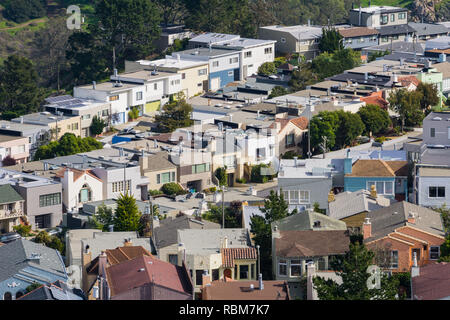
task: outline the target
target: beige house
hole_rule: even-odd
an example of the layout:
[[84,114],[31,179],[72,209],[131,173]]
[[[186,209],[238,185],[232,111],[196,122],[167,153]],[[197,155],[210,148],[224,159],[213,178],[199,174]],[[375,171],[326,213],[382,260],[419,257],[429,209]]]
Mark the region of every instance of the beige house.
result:
[[232,135],[231,139],[226,135],[222,135],[212,140],[209,146],[212,156],[212,173],[214,176],[217,169],[226,167],[227,181],[227,186],[233,186],[236,179],[241,179],[244,175],[244,159],[241,158],[242,152],[241,148],[234,144],[234,138]]
[[297,117],[299,118],[287,119],[281,119],[277,118],[272,125],[272,128],[277,128],[277,140],[278,148],[280,156],[290,151],[299,154],[303,151],[301,145],[303,138],[304,133],[307,132],[308,124],[308,119],[305,117]]
[[10,184],[0,185],[0,233],[13,232],[13,226],[20,224],[20,218],[24,216],[24,200],[21,195],[14,190]]
[[169,156],[167,152],[163,151],[155,154],[139,158],[140,167],[141,169],[141,175],[149,178],[148,190],[159,190],[164,184],[172,182],[177,182],[178,175],[177,174],[177,166],[172,163],[169,159]]

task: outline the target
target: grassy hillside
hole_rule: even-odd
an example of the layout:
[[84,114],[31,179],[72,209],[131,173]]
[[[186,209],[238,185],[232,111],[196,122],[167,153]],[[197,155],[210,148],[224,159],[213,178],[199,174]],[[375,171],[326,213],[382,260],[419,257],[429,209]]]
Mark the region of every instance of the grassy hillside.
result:
[[[389,6],[406,7],[413,3],[415,1],[413,0],[372,0],[371,3],[373,5],[384,5]],[[363,7],[367,7],[369,4],[369,0],[361,0],[361,4]]]

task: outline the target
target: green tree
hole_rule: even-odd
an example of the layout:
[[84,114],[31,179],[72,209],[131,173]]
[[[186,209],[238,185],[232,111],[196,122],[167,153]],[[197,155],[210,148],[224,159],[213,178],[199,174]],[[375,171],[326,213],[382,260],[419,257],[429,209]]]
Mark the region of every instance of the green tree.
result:
[[420,105],[421,109],[425,111],[427,115],[431,111],[431,107],[437,106],[439,104],[440,100],[439,96],[439,92],[436,85],[428,83],[420,82],[416,90],[420,95],[421,97],[420,101]]
[[333,27],[329,27],[325,28],[326,27],[322,28],[322,36],[319,43],[319,50],[322,52],[327,52],[331,53],[344,49],[343,42],[342,44],[343,36]]
[[381,285],[380,289],[375,288],[369,290],[367,282],[371,274],[367,272],[368,267],[373,263],[374,257],[374,253],[368,250],[363,244],[356,243],[350,245],[349,251],[343,256],[338,256],[330,262],[333,270],[337,270],[336,274],[342,278],[342,283],[340,284],[331,279],[327,279],[320,277],[313,278],[314,285],[320,300],[396,300],[397,291],[399,284],[399,280],[393,277],[389,277],[381,273]]
[[53,141],[46,145],[43,145],[38,148],[34,156],[35,161],[39,160],[48,159],[58,156],[63,156],[92,151],[98,149],[102,149],[103,147],[102,143],[98,141],[91,137],[84,137],[86,138],[77,137],[71,133],[66,133],[57,141]]
[[107,127],[106,121],[96,115],[94,115],[90,128],[91,133],[95,135],[98,135],[102,133],[105,127]]
[[183,189],[178,183],[172,182],[168,183],[165,183],[161,188],[161,190],[164,194],[169,195],[177,195],[185,193]]
[[6,1],[6,5],[3,1],[2,4],[5,4],[5,8],[4,13],[5,17],[17,23],[22,23],[29,20],[45,16],[46,12],[46,2],[43,0],[10,0]]
[[272,272],[272,259],[271,254],[272,244],[271,223],[284,218],[290,215],[288,208],[288,203],[285,201],[282,190],[281,190],[279,195],[271,189],[268,199],[264,203],[264,207],[260,209],[265,216],[252,216],[250,220],[251,233],[253,233],[255,244],[260,246],[260,257],[261,271],[264,279],[271,279],[273,275]]
[[140,221],[141,215],[137,206],[135,198],[127,193],[125,194],[121,194],[119,198],[116,200],[117,206],[115,210],[114,220],[114,231],[140,231],[141,227]]
[[359,109],[358,114],[363,122],[365,127],[364,134],[368,136],[371,132],[374,135],[387,130],[391,124],[391,121],[388,112],[384,110],[377,105],[369,104]]
[[270,99],[276,97],[285,95],[289,93],[289,91],[285,88],[281,86],[275,86],[272,90],[268,98]]
[[323,79],[343,72],[346,70],[353,69],[361,64],[360,53],[351,49],[350,47],[345,49],[338,50],[333,53],[327,52],[322,53],[312,61],[312,65],[313,71],[317,74],[320,79]]
[[133,107],[128,113],[129,121],[132,121],[138,118],[139,116],[139,109],[137,107]]
[[43,100],[43,92],[38,86],[38,76],[34,66],[31,61],[26,58],[14,55],[8,57],[0,68],[0,111],[3,112],[7,111],[16,113],[17,115],[21,115],[29,113],[36,112],[38,108]]
[[258,69],[258,75],[265,76],[269,76],[277,73],[277,69],[274,63],[275,62],[264,62]]
[[390,104],[390,109],[394,111],[399,114],[401,125],[401,130],[403,133],[405,125],[415,125],[419,123],[423,120],[424,116],[420,106],[421,96],[420,92],[414,91],[409,91],[403,88],[393,91],[389,96],[388,100]]
[[16,226],[13,226],[13,230],[19,234],[23,237],[28,237],[30,235],[31,231],[31,225],[24,225],[20,224]]
[[308,86],[319,82],[319,78],[313,69],[312,64],[308,62],[301,62],[297,70],[293,71],[291,79],[288,83],[292,91],[299,91],[304,90]]
[[310,122],[311,144],[311,149],[317,153],[319,144],[322,142],[322,136],[326,136],[328,140],[328,147],[333,149],[336,144],[336,133],[339,127],[339,118],[338,113],[326,111],[324,111],[313,117]]
[[34,282],[25,288],[27,294],[28,293],[36,289],[41,287],[42,285],[43,284],[36,282]]
[[[231,206],[224,208],[225,216],[225,228],[241,228],[242,226],[241,218],[241,214],[240,210],[235,208]],[[203,219],[222,225],[222,219],[223,221],[222,212],[222,208],[215,205],[210,205],[209,211],[205,212],[202,216]]]
[[365,127],[359,115],[349,112],[345,112],[342,110],[338,111],[334,111],[337,113],[339,120],[339,125],[338,129],[336,133],[336,144],[339,150],[340,149],[347,146],[351,146],[358,136],[360,136],[363,132]]
[[215,176],[219,181],[219,185],[222,186],[227,186],[227,179],[226,166],[224,167],[220,167],[216,169]]
[[34,242],[39,243],[43,243],[41,244],[48,245],[46,244],[50,243],[51,239],[50,235],[45,231],[40,231],[36,236],[34,240]]
[[114,216],[111,208],[107,207],[103,202],[98,208],[96,213],[91,217],[90,217],[88,221],[91,226],[96,229],[99,229],[103,231],[107,231],[109,230],[109,226],[114,224]]
[[368,63],[369,62],[375,61],[378,58],[380,58],[391,53],[390,52],[389,50],[384,50],[386,51],[378,51],[369,55],[368,59]]
[[187,103],[184,97],[182,97],[179,99],[165,104],[162,108],[163,111],[161,115],[156,115],[155,119],[161,132],[173,132],[175,129],[180,128],[187,127],[193,124],[193,120],[191,120],[191,114],[193,109],[191,105]]

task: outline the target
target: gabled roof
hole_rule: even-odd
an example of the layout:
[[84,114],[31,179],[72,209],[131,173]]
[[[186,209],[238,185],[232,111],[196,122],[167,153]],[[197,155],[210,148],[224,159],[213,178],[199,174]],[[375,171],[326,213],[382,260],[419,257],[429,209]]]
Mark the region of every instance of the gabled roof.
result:
[[360,100],[366,102],[366,104],[378,105],[380,108],[385,109],[386,109],[389,104],[385,99],[379,96],[369,96],[365,97],[361,97]]
[[[333,217],[328,216],[323,214],[312,211],[304,211],[284,218],[276,221],[272,222],[272,231],[276,225],[279,230],[287,231],[288,230],[319,230],[346,230],[347,228],[345,222],[337,220]],[[317,229],[313,226],[316,221],[320,221],[320,227]]]
[[[30,267],[40,269],[53,274],[59,277],[67,278],[65,267],[64,263],[58,251],[54,249],[47,247],[42,244],[36,243],[28,240],[20,239],[4,245],[0,247],[0,282],[9,278],[19,273],[25,268]],[[39,263],[35,260],[30,259],[33,254],[40,256]]]
[[345,175],[351,177],[385,177],[408,176],[408,161],[386,161],[378,159],[371,160],[367,160],[359,159],[353,164],[352,169],[352,173]]
[[276,238],[275,241],[276,255],[280,257],[307,257],[343,254],[348,250],[350,241],[347,230],[340,230],[316,231],[308,230],[302,231],[280,231],[280,238]]
[[55,175],[56,177],[63,178],[66,171],[69,170],[73,172],[73,182],[77,181],[80,178],[85,174],[86,174],[96,179],[101,182],[103,181],[93,173],[92,170],[80,170],[72,168],[62,168],[58,170]]
[[106,269],[106,275],[112,296],[152,283],[161,287],[181,293],[192,294],[192,286],[189,277],[184,268],[149,256],[142,256],[134,259],[111,266]]
[[375,29],[366,27],[351,27],[353,28],[349,28],[339,29],[338,31],[344,38],[361,37],[361,36],[376,35],[380,33]]
[[[408,86],[412,83],[413,84],[417,87],[418,86],[420,82],[417,78],[417,77],[411,75],[409,76],[404,76],[398,77],[398,81],[400,82],[403,87],[407,87]],[[434,64],[433,67],[435,67]]]
[[9,184],[3,184],[5,185],[0,185],[0,204],[17,202],[18,201],[24,201],[24,200],[20,194],[15,191],[13,187]]
[[[423,207],[404,201],[394,203],[388,207],[383,208],[369,212],[367,216],[370,220],[372,237],[365,239],[365,242],[370,242],[388,235],[392,233],[397,229],[405,226],[409,226],[441,237],[445,234],[441,218],[439,213],[433,210]],[[414,213],[415,217],[415,224],[408,223],[408,217],[410,212]]]
[[255,248],[223,248],[221,249],[222,261],[222,266],[225,267],[234,267],[235,263],[234,260],[248,260],[257,259],[257,252]]
[[64,283],[58,280],[54,283],[49,285],[43,285],[17,299],[19,300],[86,300],[84,293],[81,289],[71,288]]

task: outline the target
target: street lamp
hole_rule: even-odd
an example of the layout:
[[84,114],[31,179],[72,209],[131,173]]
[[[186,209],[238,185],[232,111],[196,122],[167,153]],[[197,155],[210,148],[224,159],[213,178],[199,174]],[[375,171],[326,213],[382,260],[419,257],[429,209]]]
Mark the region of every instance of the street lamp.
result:
[[256,245],[257,251],[258,268],[258,273],[256,274],[260,274],[261,273],[260,266],[260,246],[258,245]]

